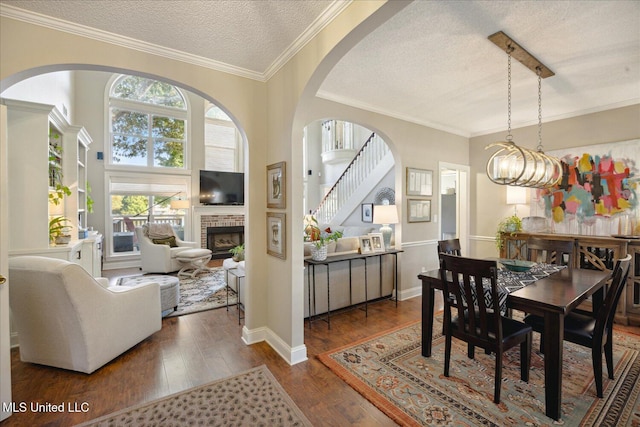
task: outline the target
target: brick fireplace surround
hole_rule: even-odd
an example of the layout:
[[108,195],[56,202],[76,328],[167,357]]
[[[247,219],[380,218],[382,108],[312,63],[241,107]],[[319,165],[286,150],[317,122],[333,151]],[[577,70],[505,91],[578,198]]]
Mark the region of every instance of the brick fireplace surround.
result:
[[200,240],[202,249],[207,247],[207,227],[229,227],[244,226],[244,215],[232,214],[222,214],[220,215],[202,215],[200,222]]

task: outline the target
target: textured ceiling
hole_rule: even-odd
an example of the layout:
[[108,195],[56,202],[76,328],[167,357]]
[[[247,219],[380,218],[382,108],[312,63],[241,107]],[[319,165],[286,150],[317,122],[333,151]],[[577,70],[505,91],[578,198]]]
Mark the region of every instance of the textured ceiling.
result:
[[[318,96],[468,136],[503,130],[506,126],[506,54],[486,39],[501,29],[557,74],[542,81],[543,122],[556,119],[640,103],[640,1],[432,1],[418,0],[409,5],[364,39],[339,62],[322,85]],[[6,14],[18,8],[130,38],[132,43],[139,42],[171,50],[170,54],[206,61],[214,68],[224,65],[227,71],[266,79],[314,31],[321,27],[345,2],[319,1],[259,1],[241,0],[191,1],[66,0],[44,1],[0,0]],[[537,77],[514,60],[512,98],[512,127],[537,123]],[[40,17],[43,25],[48,25],[46,17]]]

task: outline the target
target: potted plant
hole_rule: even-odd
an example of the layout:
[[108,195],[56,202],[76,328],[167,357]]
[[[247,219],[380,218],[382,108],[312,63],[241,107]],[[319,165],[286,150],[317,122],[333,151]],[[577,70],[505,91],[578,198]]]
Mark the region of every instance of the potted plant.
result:
[[51,242],[60,245],[64,244],[68,244],[71,239],[69,232],[72,228],[71,226],[66,224],[70,221],[66,218],[62,216],[58,216],[50,219],[49,224],[49,237]]
[[238,262],[243,261],[244,259],[244,253],[245,249],[244,246],[244,242],[243,244],[236,246],[228,251],[233,255],[232,257],[233,261]]
[[499,250],[503,248],[503,244],[502,233],[508,233],[513,234],[522,231],[522,220],[515,214],[500,221],[497,228],[495,240],[496,246]]
[[325,231],[319,233],[319,237],[315,240],[310,243],[312,243],[311,256],[313,260],[320,261],[327,259],[327,245],[332,241],[336,241],[342,237],[342,232],[338,231],[330,232]]

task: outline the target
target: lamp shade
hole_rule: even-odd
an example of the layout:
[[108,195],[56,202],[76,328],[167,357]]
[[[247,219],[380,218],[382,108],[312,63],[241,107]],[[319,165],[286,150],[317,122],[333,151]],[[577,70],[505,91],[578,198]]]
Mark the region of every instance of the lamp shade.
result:
[[399,222],[398,218],[398,214],[396,205],[375,205],[373,211],[373,222],[377,224],[395,224]]
[[519,204],[527,204],[527,187],[521,187],[507,186],[506,191],[506,203],[510,205]]
[[177,199],[179,200],[172,200],[170,203],[171,208],[174,209],[185,209],[189,208],[190,204],[189,205],[189,200]]

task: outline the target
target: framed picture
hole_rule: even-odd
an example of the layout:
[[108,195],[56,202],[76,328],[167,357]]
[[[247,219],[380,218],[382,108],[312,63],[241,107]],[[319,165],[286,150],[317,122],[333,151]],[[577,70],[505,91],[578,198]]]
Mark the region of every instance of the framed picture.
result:
[[363,254],[372,253],[373,251],[371,239],[368,235],[366,236],[361,236],[359,237],[360,245],[360,253]]
[[406,195],[411,196],[433,196],[433,171],[406,167]]
[[368,235],[370,238],[373,252],[383,252],[385,251],[385,247],[383,238],[382,233],[369,233]]
[[365,204],[361,204],[361,218],[362,222],[367,223],[372,223],[373,221],[373,204],[371,203],[367,203]]
[[284,213],[267,212],[267,254],[283,259],[286,259],[286,214]]
[[408,199],[408,222],[431,222],[431,200],[424,200]]
[[267,208],[275,208],[286,209],[286,162],[280,162],[267,166]]

